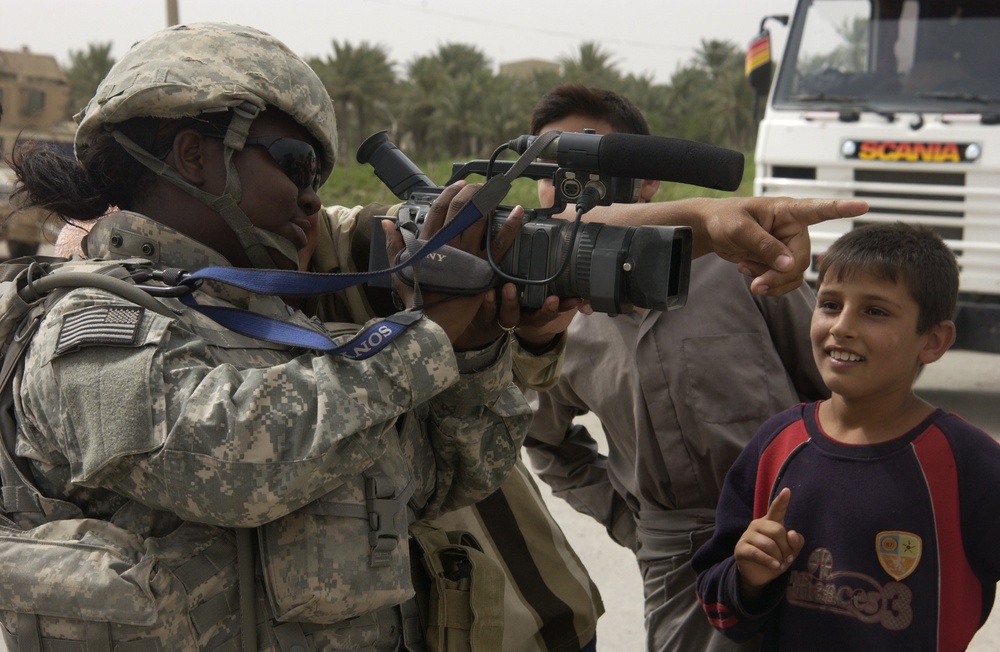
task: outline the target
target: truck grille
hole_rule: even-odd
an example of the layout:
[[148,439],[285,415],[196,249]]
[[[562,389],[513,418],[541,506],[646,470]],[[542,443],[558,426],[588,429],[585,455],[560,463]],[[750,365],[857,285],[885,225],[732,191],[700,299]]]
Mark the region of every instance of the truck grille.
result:
[[[861,183],[898,184],[901,188],[891,191],[878,191],[856,190],[854,196],[868,201],[871,213],[887,215],[913,216],[935,218],[952,218],[960,222],[954,226],[939,223],[930,225],[943,239],[959,241],[963,239],[963,229],[960,221],[966,216],[960,205],[966,201],[966,196],[959,194],[946,194],[923,190],[929,186],[949,186],[964,187],[966,182],[965,173],[855,169],[854,180]],[[958,204],[955,210],[942,209],[940,206],[932,208],[920,208],[922,202],[948,202]],[[907,202],[905,209],[892,204],[897,201]],[[859,220],[854,223],[858,226],[866,222]]]

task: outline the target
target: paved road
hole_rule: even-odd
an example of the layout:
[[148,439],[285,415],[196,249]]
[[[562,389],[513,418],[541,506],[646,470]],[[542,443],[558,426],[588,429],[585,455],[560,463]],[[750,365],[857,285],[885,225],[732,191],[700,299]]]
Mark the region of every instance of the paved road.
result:
[[[630,652],[644,650],[642,595],[641,579],[632,554],[611,541],[601,526],[591,519],[576,512],[563,501],[552,497],[544,484],[540,483],[550,508],[600,589],[605,603],[606,614],[599,622],[598,635],[599,649]],[[917,384],[918,392],[931,403],[955,412],[1000,440],[1000,411],[996,407],[1000,398],[1000,355],[950,351],[938,362],[927,367]],[[968,648],[968,652],[995,652],[1000,649],[1000,608],[997,608]],[[589,416],[582,418],[592,433],[601,434],[597,420]]]

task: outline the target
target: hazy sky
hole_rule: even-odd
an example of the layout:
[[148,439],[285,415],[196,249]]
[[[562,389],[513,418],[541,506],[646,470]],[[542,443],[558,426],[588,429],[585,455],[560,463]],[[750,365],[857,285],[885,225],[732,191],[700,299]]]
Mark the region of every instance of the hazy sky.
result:
[[[556,59],[577,54],[582,41],[599,41],[622,73],[650,74],[656,82],[666,83],[678,66],[689,61],[704,39],[730,40],[742,47],[755,35],[764,15],[791,12],[796,0],[549,0],[481,0],[477,2],[446,0],[178,0],[180,22],[223,21],[247,24],[272,33],[304,57],[332,55],[332,40],[385,45],[401,73],[404,64],[416,56],[432,53],[440,44],[463,43],[476,45],[495,64],[526,58]],[[119,58],[132,42],[166,26],[167,0],[3,0],[0,15],[0,49],[12,50],[27,46],[32,52],[52,54],[63,64],[68,63],[70,50],[85,50],[89,44],[112,43],[112,56]],[[784,28],[771,22],[776,51],[783,42]]]

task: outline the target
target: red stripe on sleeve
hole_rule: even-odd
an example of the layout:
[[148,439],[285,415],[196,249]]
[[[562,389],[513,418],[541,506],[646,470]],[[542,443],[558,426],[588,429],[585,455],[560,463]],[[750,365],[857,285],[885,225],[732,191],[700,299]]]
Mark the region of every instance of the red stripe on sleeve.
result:
[[738,623],[738,619],[734,616],[729,615],[729,610],[724,604],[718,603],[706,603],[702,602],[702,607],[710,624],[714,627],[721,630],[733,627]]
[[809,439],[803,421],[800,419],[795,421],[773,438],[759,458],[754,497],[753,514],[754,519],[760,518],[765,515],[769,506],[771,492],[778,474],[786,460],[793,450]]
[[939,583],[938,608],[938,650],[964,650],[977,631],[981,615],[981,585],[971,568],[965,555],[961,532],[957,471],[954,457],[945,435],[933,425],[913,442],[913,448],[924,475],[933,508],[937,540]]

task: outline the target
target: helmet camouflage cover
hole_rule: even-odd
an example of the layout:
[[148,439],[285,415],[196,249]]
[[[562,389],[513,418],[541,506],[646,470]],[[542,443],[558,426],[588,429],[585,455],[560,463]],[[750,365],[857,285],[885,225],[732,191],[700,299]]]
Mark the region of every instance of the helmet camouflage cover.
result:
[[316,138],[322,149],[321,180],[325,181],[331,173],[336,151],[336,123],[332,102],[320,79],[306,62],[275,37],[251,27],[221,23],[197,23],[175,26],[158,32],[134,44],[114,66],[99,86],[94,97],[76,118],[79,123],[75,143],[78,155],[87,148],[100,130],[108,130],[114,125],[136,117],[172,118],[191,117],[203,112],[236,107],[248,102],[261,110],[273,106],[288,114]]

